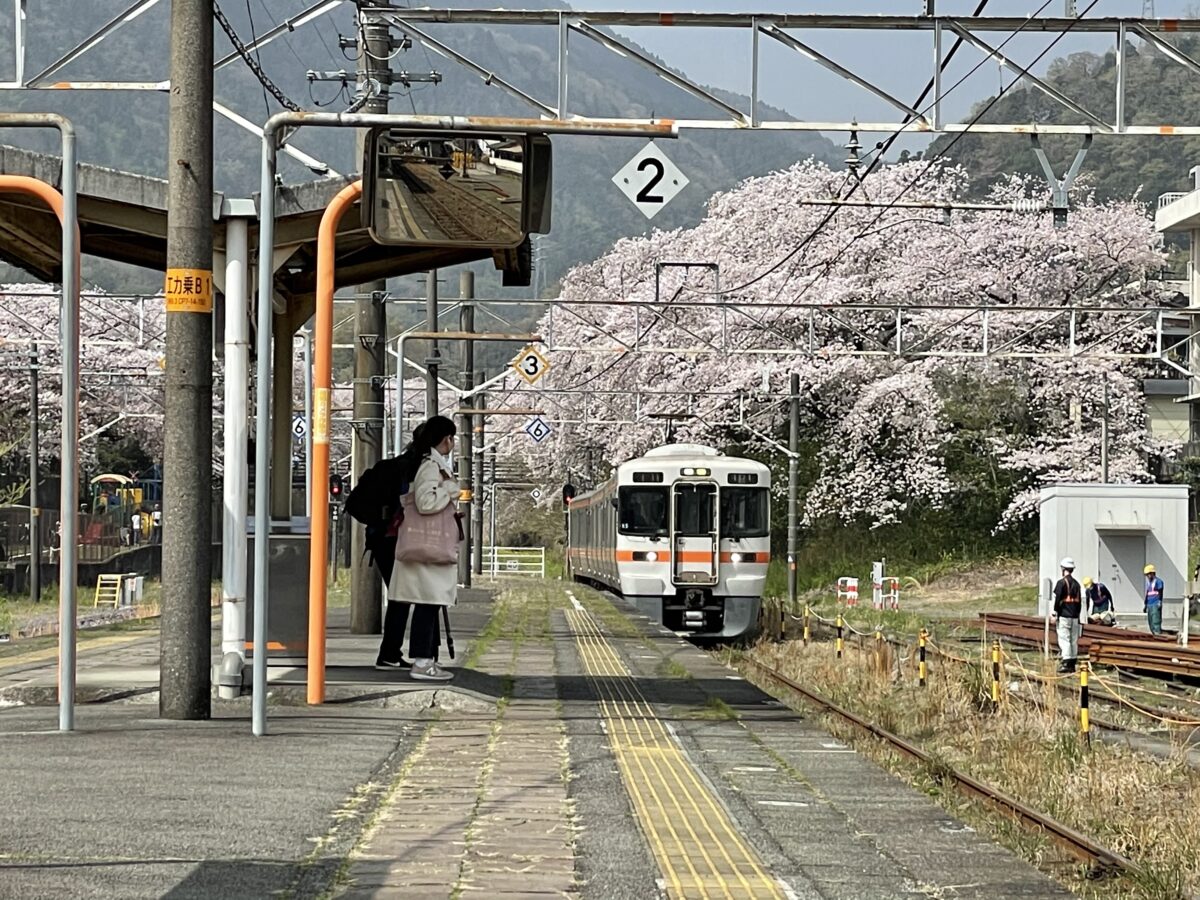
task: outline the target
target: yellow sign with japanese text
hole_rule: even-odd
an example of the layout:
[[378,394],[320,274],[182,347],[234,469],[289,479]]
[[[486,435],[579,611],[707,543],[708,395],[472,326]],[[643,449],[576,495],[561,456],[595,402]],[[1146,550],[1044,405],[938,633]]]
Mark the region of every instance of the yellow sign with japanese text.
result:
[[315,444],[329,444],[330,409],[330,388],[316,388],[314,392],[313,431],[313,440]]
[[167,312],[190,312],[211,314],[213,303],[212,272],[208,270],[171,268],[166,271],[165,288],[165,307]]

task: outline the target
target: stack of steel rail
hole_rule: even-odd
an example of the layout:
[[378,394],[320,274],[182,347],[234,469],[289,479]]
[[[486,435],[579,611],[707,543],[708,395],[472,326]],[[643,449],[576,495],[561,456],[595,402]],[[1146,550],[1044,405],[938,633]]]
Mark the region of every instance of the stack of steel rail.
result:
[[1092,641],[1088,651],[1089,658],[1092,663],[1148,672],[1163,675],[1200,677],[1200,649],[1180,646],[1173,643],[1103,639]]
[[[1045,623],[1042,618],[1008,613],[979,613],[983,626],[989,635],[1001,637],[1012,643],[1032,647],[1042,647],[1045,639]],[[1174,634],[1153,635],[1147,632],[1114,626],[1090,625],[1084,624],[1079,642],[1079,653],[1089,653],[1094,642],[1103,641],[1106,645],[1113,641],[1124,643],[1140,643],[1175,646],[1176,638]],[[1050,639],[1052,648],[1056,645],[1054,627],[1050,628]]]

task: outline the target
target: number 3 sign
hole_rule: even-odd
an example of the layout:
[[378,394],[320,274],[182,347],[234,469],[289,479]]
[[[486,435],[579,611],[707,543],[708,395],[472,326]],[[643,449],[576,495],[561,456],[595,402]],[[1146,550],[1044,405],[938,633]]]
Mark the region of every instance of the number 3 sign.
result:
[[614,182],[648,219],[652,218],[674,198],[688,183],[688,179],[658,147],[654,142],[650,142],[613,177]]
[[531,385],[535,384],[550,368],[549,362],[530,344],[523,349],[511,364],[521,378]]

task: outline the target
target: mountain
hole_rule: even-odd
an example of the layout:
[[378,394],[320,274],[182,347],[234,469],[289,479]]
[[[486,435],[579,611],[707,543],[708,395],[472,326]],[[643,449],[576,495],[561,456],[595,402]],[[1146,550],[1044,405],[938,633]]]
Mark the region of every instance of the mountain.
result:
[[[553,231],[542,243],[541,285],[550,287],[571,265],[594,258],[622,236],[644,232],[647,222],[609,179],[642,146],[642,139],[555,137]],[[0,100],[7,109],[64,112],[78,125],[81,160],[160,177],[166,172],[167,96],[160,92],[7,91]],[[712,193],[811,156],[833,162],[840,155],[829,140],[812,133],[698,131],[663,146],[692,182],[654,221],[654,227],[669,229],[696,223]],[[716,111],[653,74],[582,37],[572,39],[572,107],[594,116],[693,117]],[[304,108],[345,109],[349,97],[335,83],[307,83],[306,70],[354,70],[354,62],[339,49],[337,33],[353,35],[353,20],[347,14],[320,19],[261,49],[261,66],[286,94]],[[476,61],[512,79],[523,90],[549,103],[557,96],[555,29],[430,26],[429,31]],[[393,88],[392,112],[536,117],[537,111],[501,90],[484,85],[478,75],[415,44],[397,55],[392,68],[422,74],[436,68],[444,77],[440,84]],[[161,81],[168,73],[167,30],[169,3],[160,3],[51,79]],[[28,73],[38,72],[105,22],[94,0],[30,0]],[[258,191],[259,140],[218,116],[215,143],[215,188],[235,197]],[[219,101],[257,124],[279,108],[239,59],[217,73],[215,91]],[[272,1],[268,16],[266,0],[238,4],[225,0],[225,12],[244,41],[310,5],[306,0]],[[312,128],[295,135],[295,145],[344,172],[357,171],[352,133]],[[156,274],[93,263],[85,265],[85,277],[114,290],[156,290],[161,279]],[[53,137],[20,131],[2,140],[53,152]],[[287,182],[310,180],[312,173],[283,156],[280,171]],[[218,29],[215,49],[218,60],[233,48]],[[713,89],[723,99],[745,109],[748,99]],[[10,36],[0,37],[0,60],[11,58]],[[787,114],[763,105],[761,115],[782,118]]]
[[[1192,188],[1187,171],[1200,161],[1200,138],[1169,136],[1122,137],[1097,134],[1084,161],[1082,173],[1103,198],[1138,195],[1152,205],[1160,194]],[[1200,101],[1200,77],[1146,44],[1130,40],[1126,52],[1126,113],[1129,124],[1178,123],[1181,110],[1193,110]],[[993,180],[1006,173],[1028,173],[1043,177],[1028,136],[969,135],[943,135],[932,143],[926,155],[944,153],[948,158],[966,165],[974,178],[973,189],[980,195]],[[1116,52],[1102,54],[1079,52],[1052,62],[1044,80],[1105,121],[1115,121]],[[1010,90],[982,117],[981,122],[1012,121],[1034,123],[1052,121],[1083,125],[1085,120],[1039,90],[1025,85]],[[1064,174],[1082,140],[1077,136],[1044,137],[1041,142],[1058,175]],[[1200,38],[1175,35],[1172,43],[1194,59],[1200,52]],[[975,114],[991,100],[976,107]]]

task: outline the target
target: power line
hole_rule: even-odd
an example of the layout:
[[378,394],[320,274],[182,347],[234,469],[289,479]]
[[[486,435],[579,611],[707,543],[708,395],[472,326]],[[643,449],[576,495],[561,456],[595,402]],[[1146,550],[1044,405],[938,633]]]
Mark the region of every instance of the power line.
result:
[[[283,108],[297,112],[301,111],[301,107],[286,96],[283,92],[269,77],[262,68],[260,62],[256,61],[239,37],[219,5],[213,0],[213,16],[226,34],[234,49],[261,84],[265,93],[269,92]],[[247,0],[247,12],[250,13],[249,0]],[[251,13],[251,29],[253,33],[253,21]]]
[[[1014,81],[988,101],[968,123],[967,128],[955,135],[922,169],[903,189],[886,203],[877,215],[832,258],[825,264],[820,274],[811,280],[792,300],[790,305],[796,305],[814,285],[829,272],[836,263],[849,251],[852,246],[886,215],[903,196],[929,173],[936,164],[940,163],[951,148],[969,132],[970,128],[979,122],[1018,82]],[[1031,63],[1027,68],[1031,68],[1043,59],[1071,30],[1074,24],[1084,17],[1098,4],[1099,0],[1093,0],[1082,13],[1063,29]]]
[[[688,290],[692,293],[698,293],[710,296],[723,296],[739,292],[761,281],[778,270],[806,248],[828,225],[837,213],[839,208],[833,207],[804,239],[786,254],[766,269],[747,281],[733,287],[709,291]],[[850,199],[882,159],[906,127],[916,117],[909,113],[901,127],[895,131],[883,142],[877,144],[871,161],[862,178],[854,181],[849,192],[837,199]],[[922,116],[961,85],[987,62],[989,57],[985,57],[948,89],[935,98],[932,104],[918,111]],[[1005,39],[997,49],[1002,48],[1012,40],[1048,6],[1052,0],[1045,0],[1039,9],[1026,18],[1018,30]],[[959,36],[941,63],[940,68],[945,70],[965,40]],[[935,86],[935,79],[931,78],[913,106],[918,108]],[[981,0],[972,15],[978,17],[988,5],[989,0]],[[838,192],[851,180],[849,172]]]

